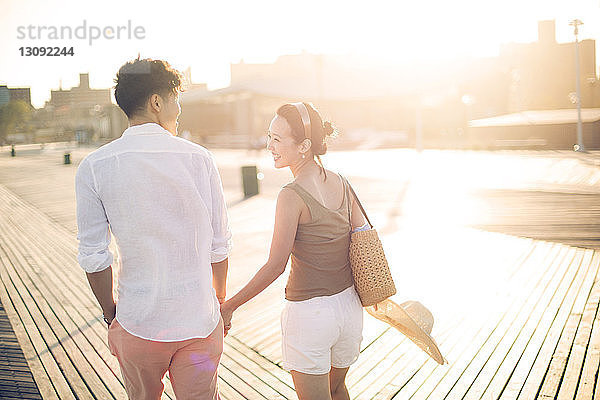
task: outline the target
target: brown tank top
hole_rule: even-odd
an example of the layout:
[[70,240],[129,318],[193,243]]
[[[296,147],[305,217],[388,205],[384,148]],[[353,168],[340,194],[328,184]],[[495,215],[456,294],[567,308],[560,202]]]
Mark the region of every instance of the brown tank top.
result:
[[287,184],[284,188],[293,189],[304,202],[310,211],[311,222],[298,225],[291,256],[291,270],[285,291],[285,298],[290,301],[300,301],[319,296],[327,296],[339,293],[353,285],[352,275],[349,262],[350,226],[348,212],[348,202],[349,194],[347,182],[342,178],[344,193],[342,204],[337,210],[332,210],[325,207],[314,198],[310,193],[294,182]]

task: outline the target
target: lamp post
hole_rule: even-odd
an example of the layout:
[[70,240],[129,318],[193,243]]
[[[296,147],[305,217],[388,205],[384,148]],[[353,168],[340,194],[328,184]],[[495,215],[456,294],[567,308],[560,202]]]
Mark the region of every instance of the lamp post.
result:
[[577,143],[574,147],[574,151],[585,151],[583,143],[582,132],[581,107],[580,75],[579,56],[578,29],[579,25],[583,25],[582,21],[578,19],[575,19],[571,21],[570,20],[569,25],[574,27],[575,43],[575,57],[576,79],[576,84],[577,118],[578,116],[577,125]]

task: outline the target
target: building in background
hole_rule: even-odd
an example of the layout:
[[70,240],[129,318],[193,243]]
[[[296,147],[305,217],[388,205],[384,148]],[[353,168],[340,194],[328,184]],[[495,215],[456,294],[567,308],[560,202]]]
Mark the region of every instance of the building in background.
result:
[[[259,146],[275,110],[284,103],[303,100],[313,102],[326,117],[338,125],[342,134],[336,142],[344,147],[414,146],[419,128],[424,147],[451,148],[470,148],[475,147],[498,148],[503,143],[513,143],[494,136],[502,130],[481,130],[481,123],[469,125],[469,121],[484,120],[511,113],[535,110],[556,110],[576,108],[572,101],[575,90],[575,43],[556,43],[554,21],[539,21],[539,40],[533,43],[503,45],[498,57],[450,60],[443,62],[386,66],[371,64],[368,60],[351,56],[319,55],[304,53],[279,57],[274,63],[256,64],[241,62],[231,65],[231,86],[211,92],[204,87],[189,90],[182,95],[182,113],[179,126],[191,133],[194,140],[202,143],[254,147]],[[588,108],[600,107],[600,87],[597,83],[595,40],[580,41],[582,105]],[[556,145],[557,139],[544,141],[529,140],[527,147],[544,142],[547,148]],[[573,144],[566,132],[560,148],[568,148]],[[544,125],[535,132],[542,135],[548,125]],[[600,135],[592,129],[591,135]]]
[[7,86],[3,85],[5,86],[0,86],[0,106],[1,106],[9,102],[10,98],[9,90],[8,90]]
[[[499,60],[510,72],[508,112],[518,112],[528,110],[547,110],[571,108],[576,108],[574,100],[576,80],[575,55],[575,43],[557,43],[555,36],[555,21],[539,21],[538,26],[538,42],[523,44],[507,44],[501,47]],[[595,40],[587,39],[579,41],[581,100],[582,107],[591,108],[600,107],[600,89],[596,67]]]
[[22,101],[32,107],[31,102],[31,97],[30,88],[9,88],[5,85],[0,86],[0,106],[9,102],[10,101]]
[[[182,95],[182,114],[180,118],[180,128],[190,131],[194,140],[208,145],[218,142],[222,145],[242,147],[262,147],[268,125],[278,107],[285,103],[302,100],[312,102],[319,108],[325,118],[334,122],[343,134],[334,143],[339,145],[362,139],[365,130],[372,130],[369,142],[396,141],[395,145],[407,145],[409,141],[407,132],[413,120],[409,104],[402,104],[410,99],[409,94],[415,87],[408,84],[409,79],[392,67],[366,65],[361,59],[345,56],[331,56],[302,53],[303,54],[281,56],[273,64],[250,64],[243,62],[231,65],[231,86],[211,92],[205,88],[189,90]],[[378,71],[371,74],[373,67]]]
[[80,86],[67,90],[60,89],[51,91],[51,98],[48,104],[56,108],[67,107],[71,107],[80,108],[84,107],[91,108],[97,105],[104,105],[111,104],[111,93],[110,89],[91,89],[89,85],[89,73],[80,73]]
[[[499,61],[509,73],[507,110],[504,114],[489,118],[475,117],[469,122],[468,139],[471,148],[524,148],[547,149],[572,149],[577,142],[576,83],[575,43],[557,43],[555,37],[555,21],[539,21],[538,26],[538,42],[524,44],[509,44],[502,46]],[[584,147],[588,149],[600,149],[600,87],[598,80],[594,40],[587,39],[579,42],[579,54],[583,139]]]
[[21,101],[33,108],[32,104],[31,103],[31,97],[30,88],[8,88],[9,92],[9,96],[11,101],[15,100],[16,101]]
[[[193,140],[207,146],[219,146],[249,148],[262,148],[265,144],[265,138],[269,123],[278,107],[286,103],[301,100],[314,102],[320,110],[324,118],[332,121],[344,134],[331,143],[335,147],[359,147],[365,144],[363,139],[365,131],[371,131],[368,141],[371,147],[390,146],[407,146],[409,141],[408,132],[409,126],[403,125],[403,121],[412,122],[411,114],[402,114],[411,108],[407,105],[403,107],[399,106],[401,99],[395,98],[367,99],[341,99],[318,97],[299,97],[290,92],[266,92],[240,86],[226,88],[214,91],[198,91],[184,92],[182,96],[182,112],[179,122],[179,130],[189,131]],[[395,130],[394,127],[404,127]]]
[[30,140],[31,136],[31,116],[34,109],[31,102],[30,88],[9,88],[5,85],[1,85],[0,90],[0,143],[24,143]]
[[36,116],[37,127],[35,141],[39,142],[62,141],[75,141],[82,144],[94,142],[107,142],[120,136],[123,131],[127,126],[127,119],[123,112],[111,102],[111,89],[91,89],[89,83],[89,74],[81,73],[79,86],[66,90],[52,90],[50,99],[43,108],[37,111]]
[[[471,148],[501,149],[522,148],[566,150],[571,150],[576,142],[577,109],[569,109],[525,111],[488,118],[469,121],[469,142]],[[582,112],[582,132],[583,142],[586,148],[592,150],[600,149],[600,108],[584,108]]]

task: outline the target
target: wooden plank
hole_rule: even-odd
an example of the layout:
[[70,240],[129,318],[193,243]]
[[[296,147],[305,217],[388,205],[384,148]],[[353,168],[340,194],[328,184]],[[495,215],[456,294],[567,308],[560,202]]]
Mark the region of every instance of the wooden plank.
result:
[[[594,320],[598,312],[598,306],[600,302],[600,281],[592,279],[593,285],[587,298],[579,326],[577,328],[573,345],[565,373],[565,377],[558,393],[558,400],[576,397],[580,399],[584,397],[583,389],[586,385],[584,382],[586,379],[585,365],[591,351],[593,353],[593,344],[591,340]],[[595,252],[589,269],[596,271],[595,277],[598,278],[600,254]],[[576,312],[581,310],[581,306],[574,306]],[[590,389],[588,398],[592,398]]]
[[[482,379],[475,382],[468,391],[472,394],[468,394],[464,399],[479,399],[480,395],[496,398],[499,396],[523,354],[524,350],[529,342],[544,313],[548,310],[550,299],[541,298],[534,303],[530,302],[526,303],[517,316],[513,324],[514,328],[507,332],[501,341],[483,370],[481,372]],[[583,255],[583,263],[589,263],[591,256],[591,252],[588,252],[589,260]],[[554,280],[553,276],[550,280]]]
[[[430,384],[436,374],[442,374],[446,373],[460,356],[460,352],[466,342],[466,337],[470,338],[476,335],[470,331],[474,328],[472,322],[470,327],[467,319],[464,315],[455,325],[448,325],[446,331],[443,336],[437,337],[438,345],[443,351],[443,355],[448,361],[450,365],[441,366],[418,351],[417,352],[413,346],[410,351],[415,357],[411,360],[417,360],[408,362],[406,360],[398,359],[391,368],[380,377],[378,384],[368,388],[364,394],[364,398],[373,399],[388,399],[397,394],[401,398],[408,395],[409,396],[424,385]],[[455,333],[458,328],[465,335],[456,335]]]
[[543,315],[549,310],[558,307],[557,302],[561,300],[560,296],[553,296],[554,303],[550,303],[542,302],[534,308],[521,329],[516,340],[512,343],[510,348],[500,366],[494,374],[493,378],[489,385],[483,393],[484,396],[490,396],[494,398],[503,397],[501,398],[511,399],[516,397],[534,361],[540,346],[547,332],[548,326],[543,323]]
[[380,386],[379,391],[375,394],[374,398],[381,399],[386,399],[396,396],[403,397],[416,395],[420,392],[426,393],[443,386],[444,380],[450,386],[454,383],[456,378],[452,375],[460,375],[456,372],[462,370],[462,364],[469,360],[469,352],[473,342],[480,342],[488,333],[487,326],[497,318],[490,316],[489,321],[483,324],[478,326],[479,321],[463,318],[461,325],[455,329],[460,331],[462,335],[453,335],[447,345],[445,342],[443,348],[448,350],[443,353],[449,362],[449,366],[439,367],[437,363],[427,360],[430,366],[434,368],[435,374],[430,376],[425,382],[421,381],[414,381],[413,378],[422,368],[417,371],[407,368],[401,368],[399,372],[395,374],[385,386]]
[[[511,327],[515,321],[519,319],[524,306],[529,307],[541,298],[547,299],[551,297],[560,281],[552,279],[554,274],[541,274],[535,286],[528,289],[524,287],[517,292],[526,297],[520,299],[511,306],[503,316],[486,341],[481,347],[476,357],[471,364],[471,369],[468,375],[463,375],[464,379],[455,385],[448,398],[451,399],[463,398],[463,396],[477,396],[478,391],[483,391],[496,370],[498,360],[494,360],[494,352],[502,342],[503,337],[509,332],[509,335],[513,335],[510,331]],[[565,268],[572,263],[567,255],[567,261]],[[562,258],[557,258],[556,263],[562,264]],[[502,351],[497,353],[502,357]],[[492,365],[488,364],[492,359]],[[573,255],[577,258],[577,253]],[[474,389],[472,385],[476,385]]]
[[38,375],[40,371],[35,368],[32,372],[39,376],[34,376],[42,394],[48,394],[49,398],[53,398],[51,390],[55,390],[57,398],[64,399],[76,399],[71,388],[61,370],[57,361],[49,350],[46,342],[38,328],[25,302],[10,279],[6,270],[9,261],[3,251],[2,245],[0,245],[0,278],[3,284],[1,289],[6,293],[6,297],[10,299],[24,326],[27,337],[21,337],[20,341],[30,340],[35,353],[28,353],[31,349],[27,347],[23,348],[25,356],[29,359],[33,359],[38,358],[43,366],[48,378],[52,385],[51,389],[43,385],[47,378]]
[[385,353],[398,344],[396,343],[392,343],[390,338],[398,338],[394,335],[392,327],[378,320],[374,319],[370,321],[366,318],[372,318],[372,317],[364,315],[365,320],[364,327],[375,326],[373,330],[377,329],[378,335],[373,338],[370,342],[363,342],[358,360],[349,371],[347,377],[349,381],[357,382],[364,376],[366,375],[374,362],[376,362],[378,353]]
[[[4,330],[4,326],[2,330],[4,338],[0,344],[4,344],[3,348],[2,355],[10,357],[8,360],[4,359],[0,363],[0,376],[8,376],[23,373],[30,379],[35,388],[35,392],[39,395],[44,395],[48,399],[58,399],[56,394],[40,360],[35,357],[26,358],[25,354],[30,354],[34,352],[33,347],[30,341],[26,340],[27,335],[18,315],[15,310],[11,300],[8,297],[4,285],[0,280],[0,301],[4,313],[7,319],[5,322],[9,325],[10,333],[16,337],[9,340],[5,335]],[[18,361],[13,357],[13,353],[17,353],[20,359]],[[10,345],[10,349],[6,348]]]
[[291,375],[283,370],[261,357],[247,357],[241,348],[246,346],[240,345],[234,347],[226,343],[223,353],[237,363],[238,367],[245,369],[253,374],[259,380],[273,389],[272,396],[287,399],[297,399],[295,392],[290,379],[290,384],[286,383],[280,379],[277,373],[273,373],[273,367],[280,369],[280,371],[288,375],[288,379]]
[[[73,288],[68,285],[60,285],[57,292],[63,294],[62,298],[57,302],[63,306],[67,305],[72,308],[65,309],[66,313],[60,318],[63,323],[65,322],[69,323],[69,322],[73,316],[78,315],[77,310],[73,309],[70,305],[70,301],[73,297],[71,296],[67,299],[63,293],[66,288]],[[37,275],[43,276],[39,270],[35,271],[34,272],[31,268],[36,267],[40,264],[36,264],[40,259],[32,257],[32,253],[29,251],[27,249],[24,255],[26,261],[22,265],[26,270],[27,268],[29,274],[28,277],[35,280]],[[15,229],[13,229],[10,236],[10,240],[12,240],[12,246],[19,250],[24,251],[22,246],[26,246],[28,239],[21,239],[24,243],[20,243],[17,247],[16,241],[20,235],[15,235]],[[82,341],[80,337],[76,333],[75,340],[78,346],[82,345],[86,346],[86,341]],[[30,250],[44,251],[37,249],[39,248],[32,243],[28,243],[30,244]],[[77,326],[70,326],[71,329],[67,328],[72,332],[77,332]],[[46,283],[48,282],[48,275],[44,275],[46,276],[39,281]],[[38,288],[41,288],[44,292],[47,297],[50,292],[44,291],[44,286],[40,286],[38,282]],[[60,313],[60,308],[55,308],[53,312],[59,311]],[[44,273],[48,273],[48,268],[44,268]],[[122,385],[119,384],[122,392],[123,390]],[[107,333],[104,327],[104,335]],[[5,236],[4,241],[7,241],[6,237],[6,233]],[[45,266],[52,266],[50,263]],[[31,235],[36,235],[32,231]],[[124,393],[121,398],[125,397]],[[30,269],[28,265],[32,265]],[[89,345],[87,345],[89,352]],[[84,322],[84,324],[88,322]]]
[[[238,391],[221,378],[219,373],[218,391],[221,398],[221,400],[239,400],[241,395]],[[220,370],[222,368],[219,368],[219,372]]]
[[507,298],[505,305],[498,303],[494,309],[488,312],[476,335],[465,334],[466,344],[463,349],[455,364],[452,364],[446,374],[437,382],[425,385],[414,394],[418,397],[440,398],[454,396],[459,397],[465,394],[471,384],[477,377],[480,370],[489,356],[494,344],[494,333],[500,331],[502,326],[512,316],[516,315],[527,297],[531,292],[531,287],[539,286],[543,281],[543,276],[540,272],[541,259],[552,261],[550,269],[555,270],[562,265],[561,260],[574,256],[574,252],[566,248],[555,247],[549,252],[540,251],[527,263],[527,267],[522,270],[521,274],[513,275],[510,285],[502,291],[506,294],[517,293],[521,295]]
[[274,305],[267,307],[263,305],[259,305],[257,300],[256,306],[251,308],[245,307],[238,309],[234,315],[232,322],[232,328],[230,332],[232,335],[243,339],[244,343],[253,348],[260,346],[261,342],[279,334],[280,318],[280,310]]
[[[373,399],[380,395],[381,397],[381,389],[389,387],[390,383],[398,380],[399,375],[410,376],[411,381],[417,374],[426,370],[430,371],[440,366],[426,354],[419,349],[409,340],[403,337],[401,339],[395,338],[398,346],[393,349],[386,355],[380,355],[382,361],[378,362],[377,367],[366,377],[361,380],[358,385],[354,384],[349,388],[351,392],[356,399]],[[445,356],[449,355],[456,345],[457,336],[452,334],[452,329],[449,328],[443,331],[438,331],[436,338],[439,347],[445,349]],[[398,336],[402,336],[399,332],[394,332]],[[382,398],[389,398],[385,394]]]
[[23,253],[27,261],[27,266],[31,266],[27,270],[34,280],[38,275],[40,280],[48,287],[59,302],[71,307],[68,311],[73,316],[81,316],[81,321],[88,326],[90,332],[95,333],[103,344],[100,348],[107,347],[106,340],[106,327],[99,317],[101,312],[100,308],[94,299],[88,295],[89,287],[84,277],[84,272],[80,269],[71,272],[66,270],[67,265],[73,264],[74,255],[69,256],[59,253],[54,253],[52,249],[56,246],[48,246],[43,240],[37,241],[37,237],[43,236],[37,232],[25,238],[20,235],[13,235],[5,240],[14,240],[13,248]]
[[[573,289],[568,296],[565,297],[565,301],[561,306],[566,316],[558,342],[555,348],[539,394],[540,398],[556,397],[560,388],[567,365],[567,363],[577,328],[581,319],[581,314],[590,290],[596,271],[590,268],[590,263],[584,262],[580,269],[581,271],[578,276],[573,282]],[[590,279],[584,279],[590,275]],[[579,307],[578,308],[578,304],[583,304]]]
[[[569,316],[562,334],[556,354],[565,354],[564,364],[559,367],[555,362],[554,367],[558,367],[557,370],[563,370],[562,375],[558,390],[558,400],[570,399],[574,398],[582,368],[586,348],[591,328],[591,323],[586,325],[582,319],[584,315],[584,309],[592,288],[594,278],[597,274],[597,265],[587,260],[585,262],[586,275],[581,285],[574,303],[570,309]],[[555,358],[553,355],[553,361],[558,359],[562,361],[562,357]],[[544,387],[540,395],[545,396]],[[550,378],[550,370],[546,378]],[[594,253],[590,250],[588,254]],[[595,308],[592,314],[595,315]]]
[[[18,340],[18,344],[22,350],[23,354],[26,358],[26,366],[30,371],[41,395],[45,399],[54,400],[58,400],[58,396],[52,385],[50,380],[39,357],[35,356],[35,349],[30,339],[27,334],[25,327],[18,314],[11,300],[1,279],[0,280],[0,300],[9,319],[10,319],[13,330]],[[15,370],[15,366],[11,365],[10,368]],[[3,267],[0,261],[0,268],[4,268]]]
[[[396,394],[400,398],[412,396],[419,398],[424,398],[436,388],[442,381],[453,382],[446,377],[459,370],[459,360],[466,357],[460,356],[468,344],[487,331],[486,323],[473,318],[471,314],[465,314],[462,309],[460,316],[454,317],[459,323],[455,326],[447,323],[454,337],[449,340],[449,344],[443,346],[444,355],[449,362],[449,366],[440,366],[435,363],[430,362],[421,367],[412,377],[406,372],[400,372],[386,384],[381,386],[373,399],[387,399]],[[533,276],[536,272],[536,268],[531,268],[531,264],[536,264],[552,257],[558,253],[559,247],[549,243],[528,241],[524,242],[525,246],[521,249],[521,253],[507,269],[509,284],[500,290],[511,292],[516,290],[517,282],[528,281],[528,276]],[[487,318],[490,323],[493,318]]]
[[[596,308],[596,313],[592,320],[592,330],[590,336],[590,340],[588,345],[581,377],[577,392],[578,400],[589,400],[594,399],[594,386],[600,387],[597,382],[597,375],[600,368],[600,317],[598,299],[597,299],[600,282],[600,271],[595,280],[593,292],[586,306],[586,311],[594,307]],[[596,262],[598,262],[599,255],[596,252],[595,257]],[[595,398],[600,399],[599,394],[597,392]]]
[[519,357],[517,365],[510,373],[507,383],[495,383],[495,389],[503,385],[500,395],[500,399],[514,399],[518,397],[534,365],[545,340],[552,323],[552,319],[548,318],[549,313],[553,310],[557,311],[565,295],[567,288],[570,283],[569,279],[563,279],[562,289],[552,296],[551,302],[547,305],[537,323],[533,332],[527,341],[525,350]]
[[[51,309],[51,315],[45,315],[46,319],[52,320],[55,316],[58,322],[53,326],[56,333],[64,338],[70,337],[76,346],[76,351],[80,351],[83,358],[78,355],[71,355],[71,359],[78,359],[87,361],[77,365],[79,371],[83,368],[86,384],[91,385],[95,394],[109,397],[111,393],[115,398],[126,399],[125,389],[119,378],[120,376],[117,363],[113,361],[112,368],[103,360],[111,359],[105,339],[107,335],[105,324],[98,323],[97,316],[90,315],[86,317],[80,315],[80,310],[85,308],[78,300],[76,295],[70,292],[71,288],[62,282],[56,282],[56,285],[52,285],[55,274],[51,274],[51,268],[45,269],[43,276],[36,276],[35,272],[29,267],[29,262],[21,263],[19,274],[22,279],[31,282],[28,287],[34,286],[40,295],[38,302],[45,301]],[[44,262],[33,252],[39,247],[24,248],[26,243],[18,243],[18,236],[7,237],[4,230],[0,227],[0,236],[16,252],[29,253],[29,258],[33,261]],[[95,327],[100,328],[101,335],[96,335]],[[40,265],[52,266],[51,262],[46,262]],[[87,362],[92,369],[88,370]],[[97,379],[93,376],[97,374]]]
[[271,375],[275,377],[289,388],[293,390],[293,382],[290,373],[284,370],[247,346],[237,339],[228,336],[225,340],[229,344],[238,352],[250,360],[259,365]]
[[8,197],[3,200],[3,196],[0,196],[0,204],[6,211],[8,221],[12,222],[15,232],[20,232],[23,237],[40,247],[44,247],[48,253],[53,255],[53,257],[59,257],[65,264],[61,266],[64,273],[65,269],[72,273],[66,274],[62,274],[64,278],[72,282],[81,293],[83,295],[91,300],[95,300],[89,290],[83,290],[82,283],[85,283],[84,278],[83,270],[79,268],[76,261],[77,249],[77,244],[72,234],[63,228],[49,220],[47,216],[38,212],[10,193],[3,192],[0,186],[0,192]]
[[[358,360],[350,369],[347,378],[347,386],[349,390],[356,395],[363,391],[366,386],[370,383],[372,379],[375,379],[378,372],[380,373],[391,360],[394,351],[401,347],[402,344],[406,345],[405,338],[398,332],[390,328],[385,331],[375,345],[368,347],[371,351],[366,354],[361,353]],[[402,347],[404,351],[407,347]]]
[[[92,340],[91,344],[97,344],[96,352],[106,349],[104,354],[108,354],[106,342],[106,328],[103,323],[99,322],[98,315],[89,311],[90,304],[81,303],[76,293],[72,292],[73,288],[84,285],[83,278],[79,280],[78,285],[63,281],[60,277],[66,275],[56,264],[57,259],[47,257],[49,250],[42,245],[31,242],[29,238],[23,238],[19,235],[14,235],[9,236],[7,231],[0,229],[0,236],[5,241],[10,244],[12,249],[20,254],[26,260],[21,265],[22,271],[38,289],[42,291],[47,302],[51,303],[54,301],[60,308],[54,308],[55,312],[62,312],[62,308],[66,314],[60,320],[68,323],[72,321],[76,324],[68,328],[73,331],[84,329],[89,341],[91,333],[95,333],[100,340]],[[40,264],[44,266],[43,273],[39,268]],[[114,371],[112,374],[117,375]]]
[[280,366],[282,362],[282,352],[281,335],[278,330],[277,335],[274,335],[270,341],[266,343],[260,352],[264,357],[268,359],[272,362]]
[[[536,358],[526,379],[517,397],[518,400],[527,400],[536,396],[541,389],[555,349],[558,344],[559,339],[567,320],[569,311],[575,300],[575,296],[577,293],[584,277],[584,273],[579,273],[575,276],[568,275],[563,278],[569,285],[568,289],[565,293],[557,294],[552,306],[547,311],[543,316],[542,325],[549,326],[542,344],[539,348]],[[582,258],[577,267],[579,269],[583,261]],[[552,390],[551,386],[547,386],[548,391]]]
[[234,373],[234,372],[225,365],[221,364],[219,368],[219,377],[239,394],[237,398],[240,399],[259,400],[263,400],[266,398],[257,391]]
[[[58,361],[70,385],[78,396],[91,396],[96,390],[106,398],[112,397],[85,359],[83,355],[78,348],[74,338],[64,327],[50,304],[46,301],[36,285],[28,281],[27,277],[20,277],[14,265],[9,265],[6,270],[11,280],[21,295],[27,294],[26,303],[29,310],[33,310],[34,317],[43,336],[48,343],[52,354],[56,357],[60,357]],[[7,254],[14,264],[23,263],[17,253],[8,248]]]
[[[481,341],[491,325],[497,318],[486,313],[486,318],[474,319],[472,314],[467,314],[461,309],[459,314],[449,319],[460,322],[456,327],[449,322],[444,327],[453,332],[453,338],[449,338],[441,349],[450,365],[442,367],[433,362],[428,362],[411,375],[409,370],[402,370],[393,377],[389,383],[382,383],[374,398],[379,399],[387,399],[395,395],[401,398],[413,396],[417,398],[424,398],[443,382],[447,382],[449,388],[460,375],[461,368],[460,364],[469,359],[466,352],[471,348],[477,348],[472,343]],[[526,246],[522,247],[520,255],[513,261],[513,265],[507,266],[508,286],[497,290],[510,292],[523,282],[529,281],[529,276],[535,276],[536,268],[530,268],[529,264],[538,262],[552,254],[549,249],[558,254],[558,248],[553,248],[553,244],[525,241]],[[453,374],[457,378],[450,378]]]
[[259,371],[256,367],[254,371],[250,370],[247,365],[241,364],[231,357],[231,352],[224,352],[221,361],[221,365],[239,378],[243,382],[251,387],[262,396],[267,399],[274,399],[272,398],[284,399],[285,397],[262,379],[253,373]]
[[[76,255],[76,246],[67,245],[74,240],[69,234],[63,230],[51,229],[50,222],[38,215],[32,210],[30,212],[22,207],[18,209],[14,207],[5,212],[12,214],[9,219],[13,224],[13,229],[10,236],[18,233],[26,240],[31,243],[32,248],[44,248],[44,254],[53,260],[50,266],[60,263],[55,269],[59,269],[61,273],[59,276],[71,285],[73,290],[91,301],[95,301],[85,281],[83,270],[77,267],[75,259]],[[17,199],[11,199],[11,204],[22,203]],[[22,216],[29,213],[30,217]]]
[[[420,371],[425,365],[438,364],[433,361],[404,336],[389,326],[367,315],[366,326],[370,323],[381,325],[387,327],[381,335],[362,351],[357,362],[351,367],[346,381],[351,394],[357,398],[370,398],[377,393],[380,388],[387,387],[392,380],[403,372],[411,370],[410,374],[414,374],[413,367]],[[458,314],[448,319],[453,321],[452,325],[440,325],[436,329],[436,339],[445,356],[448,357],[454,346],[450,341],[454,338],[450,333],[455,326],[461,325],[464,321],[459,319]]]
[[[66,251],[62,252],[57,250],[70,238],[63,238],[64,232],[48,232],[42,229],[48,221],[36,221],[37,223],[31,226],[27,226],[20,221],[18,227],[7,233],[11,237],[21,238],[19,242],[28,247],[25,256],[32,269],[32,274],[44,274],[61,288],[69,288],[71,292],[69,299],[79,299],[81,305],[88,313],[83,319],[91,319],[100,321],[100,309],[86,281],[84,272],[77,266],[75,261],[76,253]],[[105,332],[97,331],[98,335],[104,339]],[[55,239],[63,237],[62,242]]]

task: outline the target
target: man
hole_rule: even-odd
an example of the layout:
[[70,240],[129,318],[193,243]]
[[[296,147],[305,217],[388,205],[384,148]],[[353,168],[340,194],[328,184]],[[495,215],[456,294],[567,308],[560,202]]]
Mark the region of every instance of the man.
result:
[[[102,309],[104,319],[109,326],[108,339],[111,352],[118,359],[128,395],[132,399],[159,399],[164,389],[162,379],[168,370],[177,399],[217,399],[217,368],[222,354],[224,330],[219,304],[226,297],[226,279],[231,240],[221,181],[213,156],[203,147],[176,136],[182,76],[165,61],[139,58],[122,66],[116,77],[115,96],[117,103],[128,117],[129,126],[119,138],[89,154],[78,167],[76,178],[77,212],[79,249],[78,260]],[[111,231],[116,240],[120,269],[118,275],[117,300],[113,299],[112,270],[113,257],[109,249]]]

